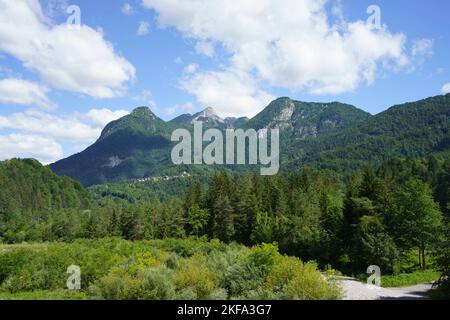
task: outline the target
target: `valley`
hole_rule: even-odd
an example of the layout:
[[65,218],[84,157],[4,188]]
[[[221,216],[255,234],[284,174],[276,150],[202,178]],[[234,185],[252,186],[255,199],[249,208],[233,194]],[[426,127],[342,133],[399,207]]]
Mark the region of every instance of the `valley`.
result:
[[[49,296],[68,299],[342,299],[346,292],[335,280],[343,275],[365,281],[367,267],[372,264],[380,267],[383,279],[393,284],[402,283],[412,286],[442,275],[440,285],[430,291],[433,297],[448,296],[449,249],[450,157],[450,94],[393,107],[375,116],[341,103],[306,103],[284,98],[276,99],[253,119],[223,120],[210,108],[194,116],[186,115],[168,122],[159,119],[146,107],[137,108],[131,114],[107,124],[97,142],[82,152],[47,166],[31,159],[11,159],[0,163],[0,298],[39,298]],[[201,120],[207,129],[217,127],[219,133],[234,127],[243,130],[277,129],[280,134],[280,173],[261,177],[258,166],[240,165],[173,164],[169,156],[174,145],[170,138],[174,130],[181,128],[190,134],[195,132],[194,121]],[[82,288],[73,293],[65,288],[66,270],[69,265],[81,266]]]

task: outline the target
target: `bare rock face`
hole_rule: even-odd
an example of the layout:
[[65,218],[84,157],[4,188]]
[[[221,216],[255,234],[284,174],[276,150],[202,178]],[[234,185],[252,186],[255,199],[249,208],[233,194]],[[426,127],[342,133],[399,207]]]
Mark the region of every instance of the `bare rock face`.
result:
[[295,109],[295,106],[293,102],[291,100],[284,109],[282,109],[280,113],[275,119],[275,121],[284,122],[290,122],[294,113]]
[[194,124],[194,122],[202,122],[204,126],[209,127],[222,127],[226,125],[226,121],[217,115],[216,111],[211,107],[207,107],[207,108],[193,115],[189,113],[181,115],[170,121],[170,123],[180,124],[189,126]]
[[269,129],[274,129],[279,128],[277,129],[284,130],[289,128],[293,128],[292,121],[295,109],[295,104],[290,100],[286,102],[286,105],[278,114],[269,124],[266,128]]
[[303,127],[299,127],[296,132],[296,137],[301,140],[304,140],[311,137],[317,137],[318,133],[318,130],[316,126],[301,126]]
[[192,116],[191,124],[195,122],[196,121],[198,121],[206,123],[224,123],[224,120],[217,115],[215,111],[212,107],[208,107],[202,111]]
[[336,119],[328,119],[323,122],[325,123],[323,124],[328,125],[334,128],[335,127],[339,124],[339,121]]
[[113,168],[119,166],[122,162],[122,160],[117,156],[113,156],[109,158],[109,162],[107,166],[111,168]]

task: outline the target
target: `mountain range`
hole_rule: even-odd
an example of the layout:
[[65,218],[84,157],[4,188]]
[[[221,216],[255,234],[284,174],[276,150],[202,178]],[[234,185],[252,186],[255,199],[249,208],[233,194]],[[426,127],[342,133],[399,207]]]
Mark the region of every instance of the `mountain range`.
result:
[[189,114],[184,114],[177,117],[169,122],[173,124],[191,126],[196,121],[202,122],[204,127],[207,128],[215,127],[215,128],[238,127],[242,125],[250,119],[246,117],[234,118],[236,117],[228,117],[224,119],[218,116],[214,109],[211,107],[207,107],[206,109],[193,115]]
[[[218,169],[210,166],[176,166],[171,163],[170,154],[173,144],[170,140],[171,132],[180,127],[192,129],[194,121],[200,121],[208,128],[215,127],[223,130],[227,128],[259,129],[266,128],[279,128],[281,142],[281,170],[290,170],[306,165],[319,168],[347,172],[361,168],[369,162],[379,162],[388,157],[422,157],[444,152],[450,150],[450,94],[395,106],[377,115],[372,115],[351,105],[336,102],[326,103],[315,103],[296,101],[286,97],[277,99],[272,102],[252,119],[244,118],[229,118],[223,119],[210,107],[194,115],[185,114],[167,122],[159,118],[147,107],[136,108],[131,114],[110,123],[104,128],[99,139],[84,151],[50,165],[51,169],[59,175],[65,175],[80,181],[86,186],[166,174],[177,174],[186,170],[195,175]],[[235,166],[231,170],[241,170]]]

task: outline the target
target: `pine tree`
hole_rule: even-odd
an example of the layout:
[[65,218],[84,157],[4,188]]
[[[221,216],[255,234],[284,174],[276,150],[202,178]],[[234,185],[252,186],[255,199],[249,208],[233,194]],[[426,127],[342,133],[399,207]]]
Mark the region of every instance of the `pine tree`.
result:
[[215,215],[214,232],[214,236],[226,243],[231,242],[234,238],[235,233],[234,224],[234,216],[233,209],[229,200],[228,196],[224,196],[219,198],[215,204],[214,209]]

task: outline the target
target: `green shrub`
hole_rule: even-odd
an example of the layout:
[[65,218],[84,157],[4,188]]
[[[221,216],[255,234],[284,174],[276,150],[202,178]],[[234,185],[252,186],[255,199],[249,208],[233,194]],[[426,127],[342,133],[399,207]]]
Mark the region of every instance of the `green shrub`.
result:
[[91,293],[93,298],[97,299],[112,300],[141,300],[145,293],[142,283],[144,282],[142,278],[133,277],[125,273],[113,272],[100,279],[97,283],[92,289]]
[[17,250],[11,250],[5,253],[0,256],[1,276],[3,280],[1,284],[1,289],[13,292],[40,290],[51,290],[61,288],[65,285],[67,278],[67,267],[71,264],[66,254],[62,254],[44,247],[42,249],[36,250],[29,248],[20,248]]
[[209,298],[212,300],[227,300],[228,298],[228,293],[226,289],[222,288],[217,288],[219,289],[214,290],[211,294]]
[[245,261],[240,261],[233,265],[229,267],[226,271],[225,288],[227,288],[231,297],[240,297],[244,299],[247,293],[256,290],[264,284],[265,274],[256,266],[244,260]]
[[278,251],[278,247],[276,243],[272,244],[263,244],[253,247],[249,256],[249,260],[251,264],[252,264],[262,271],[264,274],[268,274],[272,268],[276,263],[280,261],[281,257],[280,253]]
[[328,282],[322,278],[315,267],[308,270],[310,268],[307,268],[302,272],[297,273],[289,283],[286,289],[286,294],[285,299],[308,300],[335,300],[341,298],[340,290],[337,285]]
[[175,277],[177,286],[181,290],[187,288],[192,288],[195,292],[198,299],[208,299],[210,295],[215,289],[217,284],[217,280],[215,275],[205,264],[205,257],[201,254],[196,254],[190,258],[185,260],[181,266]]
[[328,282],[325,277],[320,274],[315,263],[302,263],[299,259],[290,257],[283,257],[280,263],[275,266],[267,278],[266,288],[274,293],[279,299],[296,300],[313,300],[336,299],[340,299],[340,291],[338,287],[332,283]]
[[[115,238],[92,240],[77,240],[72,243],[30,244],[4,246],[0,255],[0,297],[23,296],[37,299],[40,293],[60,292],[63,299],[82,298],[120,300],[162,299],[288,299],[336,298],[336,289],[322,277],[314,264],[304,264],[298,259],[281,256],[275,244],[265,244],[250,248],[235,244],[225,245],[221,242],[190,239],[177,240],[137,241],[133,242]],[[78,265],[81,269],[81,292],[65,297],[67,270],[69,265]]]
[[190,287],[188,288],[184,288],[177,292],[175,299],[176,300],[198,300],[197,293],[194,288]]
[[145,293],[145,298],[153,300],[169,300],[174,298],[175,294],[175,286],[171,270],[164,266],[156,268],[152,268],[145,271],[144,275],[143,286]]

